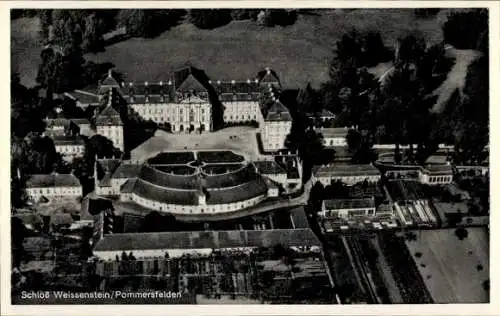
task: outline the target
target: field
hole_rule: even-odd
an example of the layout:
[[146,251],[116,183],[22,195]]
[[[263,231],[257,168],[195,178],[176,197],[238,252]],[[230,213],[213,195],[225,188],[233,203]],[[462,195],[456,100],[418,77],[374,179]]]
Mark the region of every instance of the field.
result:
[[405,241],[422,277],[435,303],[484,303],[489,302],[489,294],[483,287],[483,282],[489,279],[489,234],[482,228],[467,228],[468,234],[467,238],[460,240],[455,236],[454,229],[430,230],[417,233],[417,241]]
[[[328,66],[336,42],[345,32],[354,28],[361,30],[379,30],[388,46],[393,46],[398,37],[414,30],[421,31],[431,43],[442,41],[441,23],[445,21],[447,10],[442,10],[436,17],[428,19],[416,19],[410,9],[390,9],[382,11],[371,9],[361,10],[323,10],[301,15],[293,26],[281,27],[263,28],[250,21],[237,21],[213,30],[200,30],[188,23],[184,23],[153,39],[131,39],[108,46],[103,53],[86,55],[87,59],[97,62],[111,62],[116,65],[116,69],[124,74],[127,79],[137,81],[159,81],[165,78],[167,73],[182,66],[189,62],[194,66],[204,69],[213,80],[245,80],[249,77],[254,77],[257,71],[267,66],[274,68],[280,76],[284,85],[290,88],[301,86],[310,81],[315,87],[328,79]],[[21,74],[22,83],[29,86],[33,85],[37,67],[40,61],[40,46],[37,33],[38,23],[36,19],[23,18],[12,21],[12,68]]]

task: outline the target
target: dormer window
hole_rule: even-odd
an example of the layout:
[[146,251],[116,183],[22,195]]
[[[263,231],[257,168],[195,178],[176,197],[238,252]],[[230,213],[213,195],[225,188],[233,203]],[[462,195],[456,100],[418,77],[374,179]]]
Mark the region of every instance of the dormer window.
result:
[[149,101],[149,96],[146,95],[145,100],[146,103],[150,102]]

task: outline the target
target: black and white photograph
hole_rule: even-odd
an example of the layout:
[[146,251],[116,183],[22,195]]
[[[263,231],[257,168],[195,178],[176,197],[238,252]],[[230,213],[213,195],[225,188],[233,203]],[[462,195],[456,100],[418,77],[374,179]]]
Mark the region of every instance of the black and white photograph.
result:
[[368,7],[317,8],[304,6],[244,7],[245,1],[226,6],[177,7],[167,1],[154,8],[119,1],[103,8],[86,1],[84,6],[67,8],[55,1],[40,8],[28,4],[10,8],[10,215],[10,265],[1,262],[12,306],[33,305],[346,305],[491,304],[490,226],[490,89],[499,86],[490,82],[491,9],[483,2],[474,7],[440,6],[438,1],[423,1],[416,7]]

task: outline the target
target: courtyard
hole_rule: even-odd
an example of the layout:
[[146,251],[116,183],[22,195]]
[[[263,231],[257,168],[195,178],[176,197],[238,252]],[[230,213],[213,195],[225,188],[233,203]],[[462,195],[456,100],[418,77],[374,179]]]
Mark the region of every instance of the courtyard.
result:
[[140,145],[131,152],[131,160],[141,162],[162,152],[169,151],[188,151],[219,150],[230,150],[236,153],[244,156],[246,160],[254,160],[258,159],[260,155],[257,142],[257,128],[244,126],[226,128],[212,133],[198,134],[173,134],[160,130],[157,131],[154,136]]

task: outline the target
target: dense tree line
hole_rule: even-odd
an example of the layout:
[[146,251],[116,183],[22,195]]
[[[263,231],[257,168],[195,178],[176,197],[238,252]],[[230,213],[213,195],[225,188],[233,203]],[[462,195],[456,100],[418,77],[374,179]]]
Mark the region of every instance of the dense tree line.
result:
[[188,15],[188,20],[197,27],[201,29],[212,29],[228,24],[231,20],[231,11],[228,9],[190,9]]
[[417,18],[429,18],[434,17],[440,12],[440,8],[420,8],[414,10],[414,13]]
[[[454,144],[457,152],[456,160],[462,162],[478,162],[485,158],[482,151],[488,140],[488,61],[487,54],[469,67],[464,91],[454,93],[446,105],[444,113],[438,114],[430,111],[438,99],[433,93],[442,83],[453,65],[454,61],[446,56],[443,44],[428,45],[420,34],[412,33],[400,38],[394,56],[391,50],[385,47],[379,34],[371,32],[363,34],[352,31],[343,36],[337,43],[329,71],[330,79],[316,91],[309,85],[299,91],[297,98],[297,113],[294,118],[299,118],[300,124],[295,122],[289,140],[289,146],[298,148],[309,125],[304,118],[304,113],[314,113],[326,109],[335,114],[335,126],[354,126],[358,130],[348,133],[348,147],[354,162],[363,163],[373,161],[376,157],[371,148],[374,143],[396,143],[395,158],[399,162],[423,163],[438,147],[440,143]],[[368,72],[368,67],[387,60],[393,60],[393,68],[389,69],[381,82]],[[410,148],[402,157],[400,154],[399,144],[409,144]],[[476,31],[475,40],[482,40],[483,33]],[[484,17],[476,14],[477,19]]]
[[483,51],[487,50],[488,46],[487,42],[488,38],[488,13],[487,9],[470,9],[472,10],[455,12],[450,13],[447,20],[443,26],[443,32],[444,40],[455,47],[461,49],[479,49]]
[[449,101],[439,121],[441,124],[440,132],[455,145],[455,157],[456,161],[464,163],[470,162],[479,163],[483,161],[486,157],[483,149],[489,142],[489,78],[488,74],[489,68],[488,58],[485,56],[475,61],[469,66],[465,84],[462,94],[457,90]]

